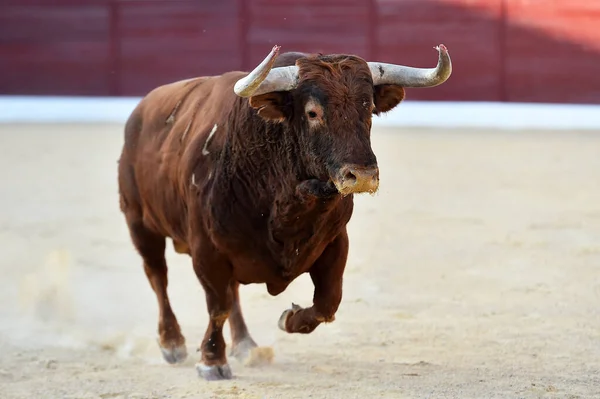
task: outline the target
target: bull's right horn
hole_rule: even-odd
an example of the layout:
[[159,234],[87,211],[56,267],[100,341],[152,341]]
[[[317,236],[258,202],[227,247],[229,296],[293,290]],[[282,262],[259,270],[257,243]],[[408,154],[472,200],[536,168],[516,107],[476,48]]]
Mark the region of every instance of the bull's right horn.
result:
[[298,78],[298,67],[294,66],[280,67],[272,69],[275,61],[279,54],[280,46],[276,45],[262,62],[251,72],[245,77],[237,81],[234,87],[234,92],[241,97],[249,97],[277,91],[289,91],[293,89],[297,86]]
[[447,48],[442,44],[435,47],[439,53],[438,65],[434,68],[416,68],[407,66],[374,62],[367,62],[370,67],[374,85],[389,84],[393,84],[408,88],[427,87],[433,87],[442,84],[450,77],[452,70],[452,63]]

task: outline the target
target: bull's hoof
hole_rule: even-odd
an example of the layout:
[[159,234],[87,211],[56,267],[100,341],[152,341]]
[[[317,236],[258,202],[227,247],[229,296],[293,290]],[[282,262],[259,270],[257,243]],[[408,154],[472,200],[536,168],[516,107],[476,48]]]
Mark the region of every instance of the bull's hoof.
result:
[[279,319],[278,324],[279,327],[282,331],[289,332],[286,328],[286,324],[288,319],[300,310],[302,310],[302,307],[293,303],[291,309],[288,309],[283,312]]
[[196,368],[198,375],[208,381],[226,380],[233,378],[232,372],[228,364],[220,365],[222,366],[216,365],[208,366],[201,363],[197,363]]
[[164,360],[170,364],[183,363],[187,357],[187,349],[184,343],[178,346],[164,347],[159,344]]

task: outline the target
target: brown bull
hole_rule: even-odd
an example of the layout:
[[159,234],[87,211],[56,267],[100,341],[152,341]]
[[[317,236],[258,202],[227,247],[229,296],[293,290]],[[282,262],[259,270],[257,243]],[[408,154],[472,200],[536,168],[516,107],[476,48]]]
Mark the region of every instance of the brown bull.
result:
[[313,306],[307,308],[293,307],[282,313],[278,327],[289,333],[311,333],[320,323],[333,321],[342,297],[342,279],[349,247],[347,228],[353,209],[353,193],[376,192],[379,184],[378,165],[370,144],[371,117],[392,109],[404,99],[404,87],[430,87],[443,83],[451,74],[451,63],[446,48],[440,44],[438,65],[430,70],[372,62],[350,55],[313,55],[287,53],[278,58],[279,47],[275,46],[265,60],[251,73],[231,72],[216,77],[202,77],[165,85],[153,90],[140,102],[126,123],[124,145],[119,163],[120,207],[125,216],[133,243],[143,260],[146,274],[159,302],[159,345],[168,363],[182,362],[187,355],[185,341],[167,295],[166,237],[172,238],[176,252],[191,255],[194,270],[206,294],[209,322],[201,347],[202,355],[196,370],[206,379],[231,378],[222,331],[225,321],[229,319],[233,356],[244,358],[256,344],[248,332],[241,310],[238,291],[239,284],[264,283],[270,295],[279,295],[297,276],[308,272],[314,284]]

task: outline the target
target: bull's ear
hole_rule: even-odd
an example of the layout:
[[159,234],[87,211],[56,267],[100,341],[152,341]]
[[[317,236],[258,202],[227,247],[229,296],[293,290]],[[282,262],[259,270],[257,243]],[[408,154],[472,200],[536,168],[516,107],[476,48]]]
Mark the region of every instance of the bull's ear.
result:
[[403,87],[401,86],[389,84],[385,84],[381,85],[374,86],[374,103],[375,107],[373,113],[376,115],[387,112],[391,110],[395,107],[403,100],[405,96],[405,92]]
[[249,102],[251,107],[257,110],[258,115],[262,117],[263,119],[276,122],[281,122],[285,120],[285,104],[288,93],[284,92],[274,92],[250,97]]

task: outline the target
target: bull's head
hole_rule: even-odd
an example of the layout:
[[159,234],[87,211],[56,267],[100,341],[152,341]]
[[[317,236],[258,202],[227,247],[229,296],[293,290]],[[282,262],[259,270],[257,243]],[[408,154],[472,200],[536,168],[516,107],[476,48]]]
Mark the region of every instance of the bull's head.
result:
[[279,46],[275,46],[269,55],[250,73],[235,84],[234,91],[239,97],[250,97],[250,104],[263,119],[294,125],[303,152],[302,156],[311,173],[320,179],[331,179],[342,195],[366,192],[374,193],[379,187],[379,172],[376,158],[370,144],[371,116],[386,112],[394,108],[404,99],[404,87],[434,87],[446,81],[451,73],[451,61],[446,47],[442,45],[436,47],[440,55],[436,68],[425,69],[375,62],[367,62],[357,56],[339,55],[314,55],[299,57],[293,66],[273,67],[279,52]]

